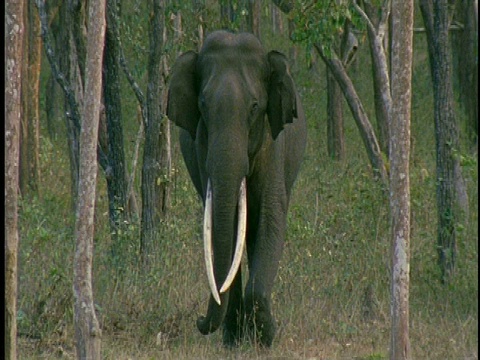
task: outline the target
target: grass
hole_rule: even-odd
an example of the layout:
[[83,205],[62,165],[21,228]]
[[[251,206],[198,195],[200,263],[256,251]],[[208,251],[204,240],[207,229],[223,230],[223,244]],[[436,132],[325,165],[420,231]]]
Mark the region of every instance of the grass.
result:
[[[292,197],[285,249],[273,293],[273,310],[277,320],[278,332],[272,348],[268,352],[248,343],[233,351],[222,348],[220,332],[204,337],[195,328],[196,317],[206,311],[209,290],[204,270],[201,237],[201,208],[174,141],[174,159],[175,174],[172,184],[172,201],[168,216],[161,225],[162,233],[153,255],[154,260],[148,272],[140,271],[137,263],[139,250],[139,225],[134,221],[120,238],[122,257],[113,262],[110,256],[111,241],[109,233],[105,179],[100,171],[95,222],[94,293],[98,317],[102,326],[102,352],[105,359],[334,359],[380,360],[388,358],[390,327],[389,253],[390,247],[388,201],[372,178],[365,152],[353,120],[345,106],[347,146],[347,159],[341,163],[331,161],[326,155],[325,88],[323,70],[320,65],[317,75],[304,69],[295,73],[308,118],[309,138],[305,160]],[[415,57],[412,124],[411,191],[412,214],[410,311],[410,334],[413,359],[478,359],[478,159],[461,152],[466,158],[463,168],[470,200],[470,217],[459,230],[457,271],[451,284],[442,287],[436,257],[435,153],[430,85],[426,58],[419,55]],[[42,171],[41,198],[25,197],[20,204],[19,296],[18,301],[19,359],[51,358],[62,359],[74,358],[72,273],[74,245],[68,158],[64,140],[49,141],[42,128]],[[371,87],[361,70],[368,57],[367,46],[362,46],[358,66],[352,69],[352,76],[371,113]]]

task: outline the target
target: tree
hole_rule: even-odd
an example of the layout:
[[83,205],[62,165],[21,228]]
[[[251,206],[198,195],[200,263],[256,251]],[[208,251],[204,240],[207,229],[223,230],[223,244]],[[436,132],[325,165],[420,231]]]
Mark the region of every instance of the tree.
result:
[[[327,65],[327,150],[330,157],[336,160],[343,160],[345,156],[344,123],[343,125],[343,97],[342,92],[333,75]],[[339,46],[334,45],[341,56],[343,65],[347,69],[354,59],[356,51],[358,47],[358,41],[351,31],[351,25],[349,21],[345,21],[344,30],[341,37]]]
[[112,251],[116,256],[117,236],[118,232],[124,223],[124,220],[128,218],[127,207],[128,196],[127,191],[127,180],[125,159],[123,130],[121,118],[120,77],[119,51],[120,43],[118,40],[119,36],[118,23],[120,3],[116,0],[107,0],[107,25],[105,39],[105,48],[103,68],[103,89],[105,109],[107,139],[105,152],[107,157],[107,166],[106,175],[109,204],[109,216],[111,228],[111,233],[113,237],[113,246]]
[[372,67],[374,91],[375,110],[377,123],[377,131],[379,144],[384,154],[389,155],[389,117],[392,100],[390,94],[390,87],[388,61],[387,62],[388,54],[388,21],[390,13],[391,0],[382,1],[380,8],[375,6],[369,1],[363,1],[365,10],[365,14],[358,6],[357,11],[362,15],[367,24],[367,32],[369,40],[370,50],[372,62]]
[[158,96],[164,91],[164,80],[161,73],[161,63],[162,57],[164,22],[165,22],[164,13],[165,3],[161,0],[152,0],[151,4],[152,8],[152,15],[150,21],[149,40],[150,38],[150,49],[148,67],[148,71],[149,81],[147,91],[147,119],[145,129],[145,138],[142,173],[142,209],[141,238],[140,242],[142,258],[144,263],[148,265],[148,258],[152,251],[152,245],[156,238],[157,228],[161,218],[161,213],[157,210],[162,207],[164,203],[162,197],[163,193],[162,188],[162,168],[160,163],[161,153],[160,134],[161,136],[161,125],[164,116],[162,110],[162,96]]
[[22,69],[23,54],[24,26],[23,20],[24,0],[5,2],[5,116],[5,260],[5,355],[7,360],[15,360],[17,356],[16,342],[17,330],[17,258],[19,237],[18,232],[18,193],[19,159],[19,135],[21,117]]
[[85,87],[85,94],[82,112],[82,123],[80,135],[80,154],[78,204],[76,213],[75,230],[76,247],[74,261],[74,279],[73,283],[75,302],[74,306],[75,332],[77,355],[77,359],[101,359],[101,329],[95,313],[95,308],[93,300],[92,281],[93,246],[95,200],[97,172],[98,167],[96,158],[97,152],[98,128],[102,86],[102,64],[106,22],[105,17],[106,5],[105,0],[91,0],[89,3],[88,34],[86,59],[87,63]]
[[45,6],[45,2],[41,0],[35,1],[39,11],[41,26],[41,33],[46,55],[51,67],[52,73],[55,79],[61,87],[65,96],[65,107],[67,134],[69,153],[72,185],[71,183],[71,190],[73,200],[72,204],[74,209],[76,208],[76,198],[78,186],[79,158],[79,136],[81,124],[81,116],[80,112],[83,104],[83,68],[85,56],[85,48],[83,40],[84,29],[83,25],[85,17],[82,1],[73,3],[73,0],[69,0],[60,7],[60,33],[56,43],[61,46],[63,56],[57,57],[53,46],[52,36],[49,31],[48,21]]
[[262,2],[259,0],[248,0],[247,26],[248,31],[254,34],[257,38],[261,38],[260,26],[261,16],[261,6]]
[[22,107],[23,112],[21,129],[20,152],[20,188],[23,195],[30,191],[38,194],[38,184],[40,176],[39,153],[40,139],[39,88],[40,83],[41,53],[42,47],[39,35],[40,29],[40,24],[38,13],[34,7],[34,1],[30,0],[26,2],[25,14],[26,34],[24,47],[25,55],[23,76]]
[[[357,93],[354,85],[348,75],[340,57],[335,51],[333,44],[334,35],[340,31],[347,20],[352,22],[353,26],[358,27],[363,26],[359,20],[364,14],[356,3],[340,3],[325,1],[313,1],[296,8],[294,14],[294,19],[297,29],[293,35],[293,40],[305,43],[308,48],[314,48],[328,67],[341,89],[344,95],[358,128],[374,173],[375,177],[379,178],[384,185],[388,187],[388,180],[387,167],[375,133],[362,102]],[[352,16],[351,5],[354,9],[360,16]]]
[[[61,87],[57,82],[54,75],[50,73],[47,81],[43,90],[45,94],[45,110],[46,116],[45,120],[49,138],[53,140],[56,139],[58,130],[58,122],[64,121],[64,108],[58,105],[64,101],[64,99]],[[62,46],[60,43],[62,31],[60,27],[61,19],[60,12],[60,8],[64,6],[62,1],[57,0],[55,1],[49,1],[45,4],[46,12],[50,20],[49,27],[53,44],[53,48],[61,50]]]
[[392,259],[391,302],[392,325],[390,351],[390,360],[411,359],[409,335],[409,272],[410,250],[410,185],[409,172],[410,138],[411,96],[412,60],[413,48],[413,12],[414,4],[413,0],[407,1],[395,0],[392,4],[392,77],[391,96],[392,100],[389,144],[390,154],[390,202],[392,233]]
[[229,29],[231,25],[235,20],[234,6],[233,5],[234,1],[232,0],[221,0],[219,1],[220,11],[220,26],[225,29]]
[[476,147],[478,139],[478,40],[478,20],[477,22],[478,10],[476,7],[478,4],[477,0],[456,1],[454,19],[461,26],[461,30],[452,32],[452,40],[454,67],[454,73],[458,80],[460,95],[460,103],[464,109],[467,116],[467,133],[471,146]]
[[449,11],[448,0],[430,0],[421,0],[420,6],[426,29],[433,87],[434,103],[434,114],[436,149],[437,209],[438,214],[437,237],[437,246],[439,257],[439,265],[441,270],[442,282],[447,282],[454,271],[456,259],[456,228],[461,218],[462,213],[468,213],[468,200],[461,170],[459,159],[457,155],[459,150],[459,138],[453,101],[453,95],[452,78],[449,49]]
[[343,110],[343,96],[340,88],[331,72],[327,68],[326,74],[327,82],[327,152],[331,159],[338,160],[343,160],[345,157],[345,144],[344,133]]
[[344,65],[337,55],[333,53],[329,58],[321,44],[314,44],[315,48],[332,73],[340,87],[346,99],[358,128],[374,172],[374,175],[380,179],[384,185],[388,185],[388,176],[384,159],[373,128],[370,122],[361,100],[356,91],[352,81],[348,76]]

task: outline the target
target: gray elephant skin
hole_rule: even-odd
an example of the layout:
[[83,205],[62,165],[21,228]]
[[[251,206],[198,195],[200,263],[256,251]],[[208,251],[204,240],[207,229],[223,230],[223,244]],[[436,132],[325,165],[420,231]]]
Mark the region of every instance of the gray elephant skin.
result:
[[[299,171],[306,144],[306,125],[303,109],[289,70],[286,56],[276,51],[266,52],[257,38],[247,33],[235,34],[224,31],[215,31],[207,37],[200,52],[189,51],[179,56],[173,68],[170,81],[167,113],[170,120],[180,127],[180,146],[190,177],[205,206],[204,235],[207,272],[210,282],[211,294],[206,315],[197,319],[197,326],[202,334],[213,333],[223,324],[223,341],[226,346],[236,346],[247,336],[265,347],[271,346],[275,333],[275,321],[271,312],[271,294],[284,244],[288,206],[292,187]],[[243,290],[241,271],[232,270],[232,263],[240,264],[243,242],[244,238],[246,243],[249,277]],[[234,281],[225,285],[227,277]]]

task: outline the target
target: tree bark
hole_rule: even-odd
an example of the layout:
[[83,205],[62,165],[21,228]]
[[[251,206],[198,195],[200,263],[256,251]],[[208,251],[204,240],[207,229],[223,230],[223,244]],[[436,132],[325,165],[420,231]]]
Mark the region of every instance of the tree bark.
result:
[[112,249],[113,256],[117,255],[116,248],[118,244],[117,236],[128,216],[127,211],[127,179],[125,158],[123,128],[121,118],[122,111],[121,107],[120,88],[119,42],[117,41],[118,35],[119,4],[118,0],[107,0],[107,25],[105,39],[105,44],[103,70],[103,88],[105,109],[107,136],[107,156],[108,168],[106,172],[107,188],[109,203],[109,215],[113,246]]
[[[78,108],[83,109],[84,84],[85,46],[81,38],[84,34],[82,26],[85,20],[85,15],[82,1],[68,0],[63,10],[64,19],[63,28],[65,33],[65,55],[63,56],[64,68],[64,74],[66,74],[67,80]],[[69,144],[72,187],[73,206],[76,207],[79,176],[79,158],[80,117],[73,116],[67,116],[67,132]],[[70,101],[66,101],[66,110],[67,114],[74,113],[73,105]]]
[[17,334],[17,273],[18,233],[18,199],[19,151],[22,81],[23,46],[24,36],[24,25],[23,21],[24,1],[20,0],[16,1],[12,0],[5,3],[5,260],[5,359],[10,360],[15,360],[17,356],[16,338]]
[[[45,94],[45,102],[46,122],[49,138],[53,140],[56,139],[57,135],[58,121],[63,121],[64,115],[64,109],[58,104],[63,103],[64,99],[60,85],[57,83],[54,75],[50,74],[46,83]],[[59,49],[63,47],[59,43],[61,30],[60,27],[60,11],[62,4],[58,1],[48,1],[45,5],[47,14],[50,20],[49,27],[54,48]]]
[[340,88],[331,72],[327,67],[326,74],[327,72],[327,150],[330,157],[334,160],[342,161],[345,157],[344,127],[343,118],[343,96]]
[[[204,18],[205,4],[205,0],[193,0],[193,7],[197,21],[196,40],[195,38],[196,47],[198,51],[202,48],[205,34],[204,33]],[[177,44],[181,38],[182,30],[182,19],[181,14],[179,11],[174,20],[174,29],[175,33],[174,38],[174,43]]]
[[459,85],[460,95],[460,103],[464,109],[465,113],[467,117],[466,126],[468,138],[471,146],[475,149],[478,141],[478,63],[477,59],[478,55],[478,26],[476,18],[475,0],[465,0],[456,2],[456,14],[455,19],[463,25],[463,30],[452,32],[452,39],[451,43],[453,48],[454,71]]
[[248,15],[249,25],[249,29],[256,37],[260,39],[261,37],[260,29],[261,15],[261,0],[248,0],[249,2],[249,10],[250,10]]
[[[78,176],[79,146],[78,142],[81,118],[80,111],[82,107],[83,85],[78,66],[76,51],[72,46],[73,42],[70,29],[70,25],[73,21],[69,4],[62,4],[60,11],[60,28],[64,30],[60,33],[57,43],[62,49],[63,56],[57,58],[52,43],[51,35],[49,32],[47,15],[44,1],[40,0],[36,2],[39,10],[41,25],[41,33],[46,55],[51,67],[52,73],[64,92],[65,96],[65,104],[66,122],[71,174],[71,189],[73,201],[72,204],[75,210],[76,204],[78,184]],[[77,21],[80,21],[77,16]]]
[[456,227],[463,215],[468,214],[468,199],[459,161],[455,153],[459,151],[459,138],[453,103],[453,91],[451,77],[451,65],[449,60],[448,39],[449,33],[448,29],[449,25],[448,0],[437,0],[433,2],[433,7],[431,0],[421,0],[420,5],[426,29],[433,86],[434,102],[434,113],[436,148],[437,209],[438,213],[437,244],[442,281],[447,283],[454,272],[456,259]]
[[161,195],[162,175],[160,162],[161,154],[160,133],[161,135],[161,124],[163,120],[162,105],[162,97],[158,95],[163,93],[164,86],[161,71],[162,50],[163,46],[164,16],[164,2],[161,0],[152,0],[151,4],[152,8],[152,16],[150,20],[150,28],[149,32],[150,44],[150,49],[148,69],[149,80],[147,92],[147,108],[148,120],[145,129],[145,140],[142,173],[142,211],[141,234],[141,249],[142,261],[147,266],[149,262],[149,258],[153,251],[153,244],[157,237],[158,227],[161,217],[161,213],[157,210],[163,206]]
[[106,5],[104,0],[90,0],[89,5],[87,51],[86,55],[87,63],[85,87],[85,100],[82,115],[83,121],[80,136],[80,158],[78,204],[76,214],[75,231],[76,247],[74,261],[74,295],[75,299],[74,312],[77,359],[101,359],[101,329],[95,313],[92,285],[93,246],[95,201],[97,174],[97,150],[98,128],[102,87],[102,65],[106,23],[105,16]]
[[283,34],[284,29],[283,28],[283,21],[281,13],[279,9],[276,5],[272,4],[270,4],[270,8],[272,25],[272,30],[273,34]]
[[384,46],[385,40],[388,36],[388,22],[390,11],[390,1],[384,1],[382,6],[378,8],[374,6],[368,1],[364,1],[365,8],[367,19],[367,32],[369,41],[372,64],[375,108],[377,124],[377,130],[379,144],[384,154],[388,156],[389,152],[389,117],[392,100],[390,93],[390,87],[389,70],[387,58],[387,50]]
[[391,308],[392,320],[390,354],[390,360],[411,359],[411,355],[409,335],[409,273],[410,251],[410,191],[409,168],[410,144],[411,92],[412,62],[413,48],[413,14],[414,4],[413,0],[401,1],[393,1],[392,12],[392,101],[389,145],[390,151],[390,203],[392,230],[392,248]]
[[39,95],[41,52],[42,47],[39,35],[40,31],[40,26],[38,13],[34,7],[34,0],[29,0],[26,4],[25,18],[26,30],[26,34],[24,48],[24,60],[25,69],[23,77],[24,82],[22,95],[23,111],[21,131],[20,164],[20,187],[22,195],[30,192],[39,195],[38,190],[38,183],[40,179],[39,150],[40,143],[39,106]]
[[230,24],[234,22],[235,18],[234,14],[233,1],[234,0],[221,0],[219,1],[220,7],[220,24],[221,28],[226,29],[231,29]]

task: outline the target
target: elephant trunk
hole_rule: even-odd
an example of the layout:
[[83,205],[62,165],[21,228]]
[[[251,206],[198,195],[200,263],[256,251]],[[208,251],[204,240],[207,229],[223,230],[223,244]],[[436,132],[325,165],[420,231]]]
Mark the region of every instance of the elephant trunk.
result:
[[[208,181],[205,205],[204,228],[204,238],[205,260],[207,275],[211,292],[207,315],[197,320],[197,327],[203,335],[216,331],[223,321],[228,307],[229,289],[240,267],[241,260],[245,245],[246,225],[246,181],[244,177],[239,187],[227,189],[221,186],[213,186],[216,191],[212,191],[211,180]],[[235,242],[235,251],[232,258],[232,251]]]

